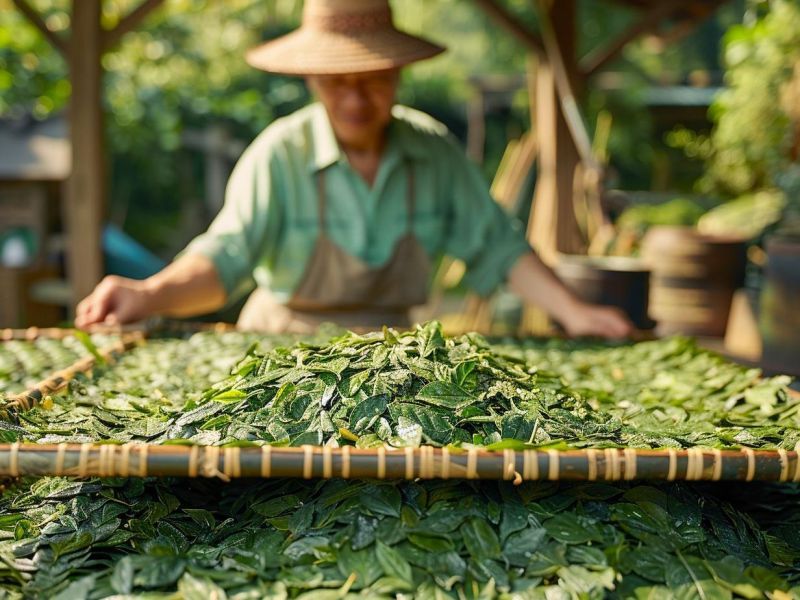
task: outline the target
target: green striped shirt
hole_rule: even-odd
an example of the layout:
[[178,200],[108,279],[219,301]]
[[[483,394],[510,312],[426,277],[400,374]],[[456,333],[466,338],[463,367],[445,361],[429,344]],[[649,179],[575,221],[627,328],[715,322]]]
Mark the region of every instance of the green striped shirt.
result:
[[407,230],[407,175],[409,164],[413,164],[416,199],[413,232],[432,259],[446,254],[463,260],[467,267],[465,283],[480,294],[487,294],[504,281],[510,268],[529,247],[519,223],[508,217],[489,195],[487,185],[477,168],[468,161],[457,142],[441,124],[417,110],[395,106],[386,149],[372,188],[352,169],[338,145],[322,104],[313,104],[271,124],[250,145],[239,160],[228,183],[224,206],[209,228],[190,243],[184,253],[200,254],[212,259],[229,298],[240,297],[254,281],[272,291],[280,301],[286,301],[298,285],[319,233],[316,173],[325,168],[327,233],[342,249],[376,267],[387,263],[398,240]]

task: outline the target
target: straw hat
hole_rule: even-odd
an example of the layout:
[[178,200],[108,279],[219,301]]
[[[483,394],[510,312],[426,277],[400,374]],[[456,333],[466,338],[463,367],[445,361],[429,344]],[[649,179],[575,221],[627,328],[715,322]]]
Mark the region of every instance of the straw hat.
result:
[[249,65],[269,72],[293,75],[319,75],[356,73],[391,69],[434,56],[444,51],[443,47],[397,30],[394,26],[388,0],[306,0],[303,13],[302,25],[298,30],[249,50],[246,56]]

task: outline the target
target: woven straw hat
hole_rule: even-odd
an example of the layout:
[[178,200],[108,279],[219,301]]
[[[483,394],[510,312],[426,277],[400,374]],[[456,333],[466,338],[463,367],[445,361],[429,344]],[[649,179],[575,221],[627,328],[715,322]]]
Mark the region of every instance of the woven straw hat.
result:
[[292,75],[333,75],[376,71],[394,68],[434,56],[444,51],[443,47],[397,30],[394,26],[388,0],[305,0],[302,23],[298,30],[249,50],[246,56],[249,65],[269,72]]

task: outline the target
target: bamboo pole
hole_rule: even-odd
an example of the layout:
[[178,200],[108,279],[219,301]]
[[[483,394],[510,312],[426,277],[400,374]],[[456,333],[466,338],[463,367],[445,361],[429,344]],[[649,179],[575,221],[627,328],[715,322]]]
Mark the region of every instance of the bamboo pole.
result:
[[61,340],[74,334],[74,329],[52,327],[52,328],[29,327],[22,329],[8,328],[0,329],[0,341],[4,342],[11,341],[33,341],[41,338],[57,340]]
[[508,480],[518,484],[528,481],[620,481],[643,480],[690,481],[749,481],[800,482],[800,459],[797,451],[723,450],[703,448],[654,450],[621,449],[490,451],[472,448],[466,450],[430,447],[391,449],[383,447],[368,449],[305,446],[289,448],[264,446],[256,447],[171,446],[140,444],[42,444],[0,444],[0,477],[31,475],[91,477],[211,477],[220,479],[290,477],[309,479],[352,478],[399,479],[475,479]]
[[[224,323],[207,323],[154,320],[150,322],[127,325],[116,325],[112,326],[101,324],[90,326],[87,331],[93,334],[116,335],[139,334],[145,337],[149,337],[154,334],[182,334],[206,331],[221,332],[235,330],[235,325]],[[17,340],[32,341],[42,338],[46,339],[61,340],[74,335],[76,329],[71,328],[48,327],[44,328],[34,326],[26,328],[6,328],[0,329],[0,342]]]
[[[146,337],[150,337],[155,334],[164,335],[177,334],[188,334],[209,331],[219,333],[237,330],[234,324],[219,322],[210,323],[187,321],[178,321],[156,318],[136,324],[110,326],[102,324],[93,325],[88,328],[89,333],[113,335],[137,334]],[[50,327],[41,328],[33,326],[26,328],[0,328],[0,342],[16,340],[32,341],[43,338],[56,340],[60,340],[73,335],[76,329],[72,328]]]

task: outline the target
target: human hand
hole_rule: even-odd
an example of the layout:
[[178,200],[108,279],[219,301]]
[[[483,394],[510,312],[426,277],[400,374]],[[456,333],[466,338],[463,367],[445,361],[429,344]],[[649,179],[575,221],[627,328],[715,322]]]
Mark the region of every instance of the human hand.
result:
[[615,307],[583,303],[579,303],[566,313],[561,321],[562,326],[570,337],[581,336],[599,336],[607,338],[621,338],[630,336],[634,329],[633,324],[623,311]]
[[108,325],[120,325],[145,318],[151,313],[150,302],[152,293],[147,282],[115,276],[106,276],[96,287],[93,292],[77,305],[75,323],[77,327],[83,328],[100,323]]

